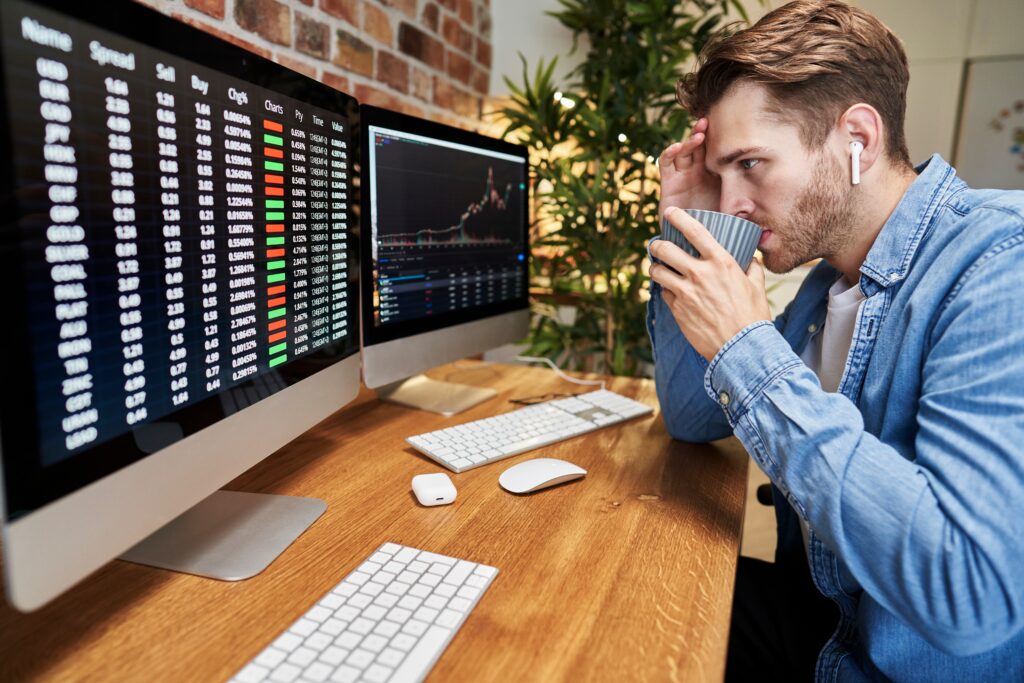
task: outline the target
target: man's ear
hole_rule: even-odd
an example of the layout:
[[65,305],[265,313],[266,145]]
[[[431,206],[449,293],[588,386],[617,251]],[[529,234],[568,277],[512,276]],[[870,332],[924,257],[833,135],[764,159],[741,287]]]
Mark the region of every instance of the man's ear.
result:
[[[860,176],[867,176],[880,158],[884,154],[885,136],[884,124],[880,115],[874,107],[865,103],[857,103],[848,108],[839,119],[836,132],[846,157],[849,161],[849,172],[852,183],[854,174],[854,155],[858,156],[857,167]],[[858,150],[852,143],[859,142],[862,147]]]

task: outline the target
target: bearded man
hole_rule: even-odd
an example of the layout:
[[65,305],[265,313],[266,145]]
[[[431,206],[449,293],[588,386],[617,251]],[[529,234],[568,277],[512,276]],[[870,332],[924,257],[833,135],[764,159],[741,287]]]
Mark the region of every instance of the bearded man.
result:
[[[710,45],[676,89],[682,106],[698,119],[689,136],[660,155],[662,216],[702,254],[695,259],[668,241],[653,240],[648,326],[654,348],[658,396],[668,431],[677,439],[699,443],[735,435],[772,481],[778,531],[776,563],[739,559],[727,668],[728,680],[833,680],[965,681],[1024,680],[1024,245],[1024,192],[971,189],[939,155],[912,167],[903,133],[908,73],[906,56],[897,38],[871,14],[834,0],[798,0],[769,13],[755,25]],[[783,314],[771,321],[762,268],[756,262],[745,272],[683,208],[716,210],[749,219],[765,228],[759,246],[766,268],[781,273],[820,258]]]

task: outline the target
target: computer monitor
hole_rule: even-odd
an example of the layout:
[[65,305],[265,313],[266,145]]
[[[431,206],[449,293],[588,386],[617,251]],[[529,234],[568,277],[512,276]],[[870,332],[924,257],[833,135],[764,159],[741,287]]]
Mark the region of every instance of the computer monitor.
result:
[[431,381],[417,374],[433,367],[525,338],[529,323],[528,298],[528,154],[525,147],[407,115],[365,105],[361,107],[362,164],[361,169],[362,287],[361,298],[363,379],[385,399],[450,415],[493,395],[492,390]]
[[[33,2],[6,0],[0,4],[0,186],[5,334],[0,335],[3,549],[8,601],[22,610],[34,609],[190,509],[124,557],[170,567],[178,555],[192,555],[195,572],[237,579],[250,570],[237,565],[250,550],[248,542],[226,556],[211,555],[196,530],[223,533],[250,519],[286,547],[293,537],[276,522],[298,502],[297,529],[323,511],[322,501],[212,492],[351,400],[358,393],[357,247],[350,235],[349,162],[358,152],[355,99],[132,2]],[[213,557],[228,562],[219,575]],[[195,517],[220,512],[222,521]]]

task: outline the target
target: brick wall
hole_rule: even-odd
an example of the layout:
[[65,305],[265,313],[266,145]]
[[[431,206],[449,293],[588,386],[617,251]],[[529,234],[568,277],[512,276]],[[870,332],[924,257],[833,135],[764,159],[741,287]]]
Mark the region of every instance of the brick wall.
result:
[[491,63],[491,29],[490,0],[138,0],[159,11],[355,96],[360,101],[467,128],[482,129],[481,113],[489,82]]

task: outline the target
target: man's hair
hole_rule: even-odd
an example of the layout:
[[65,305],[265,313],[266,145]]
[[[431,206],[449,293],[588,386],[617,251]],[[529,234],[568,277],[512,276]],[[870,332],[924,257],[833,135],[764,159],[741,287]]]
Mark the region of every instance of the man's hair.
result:
[[773,113],[798,126],[803,144],[808,147],[821,146],[845,109],[860,102],[872,105],[880,114],[886,131],[886,155],[894,162],[911,166],[904,133],[904,122],[909,75],[906,55],[897,37],[872,14],[836,0],[795,0],[767,14],[752,27],[722,36],[708,44],[699,56],[696,69],[676,83],[677,100],[693,116],[703,116],[736,83],[745,82],[763,85],[771,95]]

